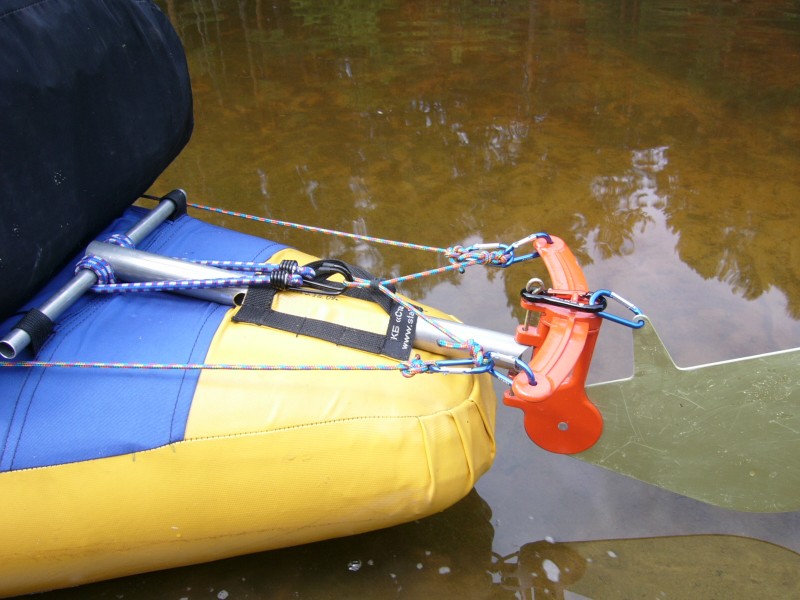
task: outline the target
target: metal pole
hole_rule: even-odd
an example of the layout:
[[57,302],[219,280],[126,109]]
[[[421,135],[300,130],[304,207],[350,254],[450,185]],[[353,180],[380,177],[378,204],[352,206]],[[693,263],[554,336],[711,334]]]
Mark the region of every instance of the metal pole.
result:
[[[440,325],[463,340],[473,339],[482,346],[484,350],[492,353],[494,361],[498,366],[506,368],[515,368],[514,359],[519,358],[530,347],[517,343],[513,335],[473,326],[455,321],[437,318],[431,318],[432,321]],[[437,341],[446,337],[437,329],[422,319],[417,319],[416,334],[413,347],[450,357],[468,357],[470,353],[466,350],[439,347]]]
[[[189,279],[210,279],[230,277],[230,272],[219,268],[187,262],[143,251],[129,249],[102,242],[92,242],[87,249],[87,254],[97,256],[108,262],[118,279],[131,282],[158,281]],[[432,321],[464,340],[473,339],[482,345],[484,349],[495,354],[495,363],[506,368],[514,368],[514,358],[519,358],[529,347],[518,343],[512,335],[475,327],[451,320],[431,318]],[[417,319],[414,348],[450,357],[468,357],[468,350],[440,347],[437,342],[446,336],[434,326],[422,319]],[[248,288],[242,287],[176,290],[177,293],[225,305],[240,305]]]
[[[96,283],[98,277],[90,270],[81,270],[72,279],[45,302],[42,306],[38,308],[38,312],[50,321],[54,321]],[[184,195],[183,190],[177,190],[164,197],[156,208],[152,210],[130,229],[126,234],[135,244],[140,242],[171,215],[178,204],[168,196],[177,192]],[[10,360],[31,343],[31,335],[23,329],[15,326],[0,342],[0,356]]]
[[[213,279],[230,277],[230,271],[210,266],[193,263],[103,242],[93,242],[87,247],[86,255],[95,255],[107,261],[118,279],[122,281],[135,282],[189,279]],[[521,357],[528,347],[516,342],[513,336],[495,331],[471,326],[452,320],[428,317],[434,322],[463,340],[474,339],[487,351],[492,352],[498,365],[507,368],[514,368],[514,359]],[[83,270],[38,309],[51,320],[55,319],[84,293],[96,283],[97,277],[92,271]],[[467,357],[469,351],[438,346],[438,341],[446,336],[434,326],[422,319],[417,319],[414,348],[450,357]],[[169,198],[165,198],[160,204],[128,231],[126,235],[138,244],[173,212],[175,205]],[[212,289],[191,289],[176,291],[181,294],[225,305],[236,305],[241,303],[247,291],[247,287],[232,287]],[[15,327],[0,343],[0,353],[4,358],[11,359],[30,343],[30,335],[25,331]]]
[[[87,255],[95,255],[105,260],[110,266],[119,281],[133,282],[162,281],[192,279],[213,279],[228,278],[232,276],[231,271],[172,258],[144,251],[130,249],[103,242],[92,242],[87,248]],[[246,286],[226,288],[174,290],[177,293],[225,305],[241,304],[247,290]]]

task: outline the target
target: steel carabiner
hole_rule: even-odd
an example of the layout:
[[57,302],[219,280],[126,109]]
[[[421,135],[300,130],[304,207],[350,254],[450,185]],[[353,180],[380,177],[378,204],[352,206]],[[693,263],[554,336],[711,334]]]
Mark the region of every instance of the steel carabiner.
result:
[[633,320],[602,311],[596,314],[601,317],[622,325],[635,329],[643,327],[645,323],[645,316],[639,308],[624,298],[609,290],[605,289],[601,289],[592,293],[590,297],[590,304],[597,304],[598,299],[606,297],[615,300],[630,310],[635,316]]

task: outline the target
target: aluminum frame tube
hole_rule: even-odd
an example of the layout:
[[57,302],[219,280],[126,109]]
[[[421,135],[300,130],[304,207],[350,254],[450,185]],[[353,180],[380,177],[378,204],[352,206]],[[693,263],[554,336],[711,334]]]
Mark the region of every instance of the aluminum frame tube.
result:
[[[128,282],[167,281],[173,280],[230,278],[234,276],[231,271],[211,266],[194,263],[139,250],[130,249],[103,242],[92,242],[87,248],[87,255],[95,255],[107,261],[118,280]],[[247,290],[246,286],[225,288],[173,290],[176,293],[225,305],[240,304]]]
[[[447,319],[427,317],[432,321],[463,340],[473,339],[483,347],[484,351],[491,352],[496,364],[504,368],[515,368],[514,359],[520,358],[530,347],[517,343],[514,336],[493,330],[486,329]],[[439,346],[437,341],[448,338],[435,327],[418,317],[414,344],[415,348],[432,352],[454,358],[461,358],[470,356],[468,350],[456,349]]]
[[[102,242],[93,242],[87,249],[87,253],[96,255],[107,261],[118,279],[130,282],[159,281],[190,279],[209,279],[231,277],[230,271],[210,266],[202,265],[138,250],[134,250]],[[493,353],[497,364],[505,368],[514,368],[514,359],[521,357],[529,347],[516,342],[512,335],[472,326],[452,320],[428,317],[432,321],[463,340],[474,339],[483,346],[484,350]],[[434,326],[418,317],[414,344],[415,348],[450,357],[462,358],[470,355],[467,350],[440,347],[437,341],[447,337]],[[175,293],[231,306],[240,304],[246,291],[247,287],[231,287],[231,288],[175,290]]]
[[[95,255],[108,261],[119,280],[131,282],[158,281],[188,279],[210,279],[230,277],[230,271],[210,266],[193,263],[103,242],[92,242],[87,248],[86,255]],[[516,342],[513,336],[496,331],[475,327],[452,320],[428,317],[432,321],[463,340],[472,339],[481,344],[485,351],[493,353],[495,361],[500,367],[513,368],[515,359],[520,358],[529,347]],[[89,270],[81,270],[74,278],[46,301],[39,309],[52,322],[97,282],[97,275]],[[433,325],[421,318],[417,320],[414,348],[450,357],[468,357],[468,350],[440,347],[438,341],[447,337]],[[177,204],[166,196],[159,204],[129,230],[126,235],[136,244],[143,240],[173,213]],[[177,293],[225,305],[240,304],[247,290],[246,286],[226,288],[181,290]],[[30,334],[16,327],[0,341],[0,356],[7,359],[14,359],[31,341]]]
[[[42,305],[37,309],[53,322],[97,282],[97,277],[95,273],[84,269],[77,274]],[[156,207],[149,212],[125,233],[135,244],[140,242],[171,215],[177,207],[176,202],[166,196]],[[30,344],[31,338],[27,331],[14,327],[0,342],[0,356],[9,360],[13,359],[25,348]],[[182,194],[186,195],[182,190],[178,190]]]

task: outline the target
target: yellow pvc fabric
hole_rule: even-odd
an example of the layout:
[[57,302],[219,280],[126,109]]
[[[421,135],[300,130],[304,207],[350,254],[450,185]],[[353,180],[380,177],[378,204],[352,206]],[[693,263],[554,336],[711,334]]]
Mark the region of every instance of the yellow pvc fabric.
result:
[[[488,376],[419,375],[406,379],[398,372],[319,371],[307,372],[235,372],[205,371],[199,380],[183,441],[149,451],[77,463],[0,474],[1,543],[0,556],[0,596],[38,591],[363,532],[402,523],[441,511],[465,496],[493,461],[495,400]],[[349,364],[392,363],[389,359],[257,326],[233,323],[226,319],[212,342],[206,362]],[[355,324],[364,329],[385,330],[387,316],[374,304],[352,299],[298,298],[299,306],[286,296],[277,308]]]

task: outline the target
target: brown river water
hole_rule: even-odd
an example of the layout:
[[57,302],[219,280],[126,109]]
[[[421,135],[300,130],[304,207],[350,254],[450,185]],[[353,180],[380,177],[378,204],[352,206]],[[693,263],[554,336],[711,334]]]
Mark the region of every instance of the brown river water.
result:
[[[155,194],[182,186],[191,200],[299,223],[440,247],[481,242],[512,242],[538,230],[564,237],[583,265],[591,287],[612,289],[634,302],[650,317],[679,366],[703,364],[800,346],[800,4],[794,1],[583,0],[491,1],[293,0],[161,0],[186,47],[195,97],[195,132],[189,145],[153,188]],[[497,463],[466,499],[444,513],[390,530],[54,592],[40,598],[145,598],[193,599],[295,598],[800,598],[800,512],[754,513],[712,506],[567,456],[549,454],[527,440],[519,411],[499,405]],[[530,277],[544,275],[536,262],[504,270],[470,269],[465,273],[413,281],[400,288],[405,294],[447,310],[470,324],[510,332],[523,317],[518,293]],[[436,255],[194,213],[202,219],[288,243],[320,256],[343,258],[388,277],[441,265]],[[626,377],[632,372],[631,332],[609,323],[603,329],[590,376],[593,383]]]

